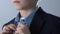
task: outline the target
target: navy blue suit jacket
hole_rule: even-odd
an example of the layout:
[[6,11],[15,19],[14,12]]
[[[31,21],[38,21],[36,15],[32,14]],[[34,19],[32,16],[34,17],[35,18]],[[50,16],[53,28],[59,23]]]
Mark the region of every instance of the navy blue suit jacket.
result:
[[[32,34],[60,34],[60,17],[56,17],[56,16],[49,14],[43,11],[41,7],[40,7],[36,12],[33,18],[29,29],[30,29],[31,33]],[[13,19],[7,23],[2,26],[5,27],[3,26],[8,25],[12,23],[13,25],[14,23],[15,18]]]

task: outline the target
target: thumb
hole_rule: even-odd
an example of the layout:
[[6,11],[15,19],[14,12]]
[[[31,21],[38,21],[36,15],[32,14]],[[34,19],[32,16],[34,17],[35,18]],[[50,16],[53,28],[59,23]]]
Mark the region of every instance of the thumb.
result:
[[17,27],[24,27],[25,25],[23,23],[19,22]]

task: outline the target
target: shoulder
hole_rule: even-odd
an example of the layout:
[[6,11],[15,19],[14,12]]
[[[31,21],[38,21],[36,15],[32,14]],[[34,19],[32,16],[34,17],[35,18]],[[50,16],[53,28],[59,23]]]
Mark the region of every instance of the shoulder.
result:
[[46,16],[46,21],[49,23],[51,23],[49,24],[54,26],[52,27],[60,30],[60,17],[54,16],[56,15],[48,14],[48,12]]
[[50,14],[47,13],[46,16],[47,20],[51,20],[55,22],[60,22],[60,17]]
[[[56,15],[47,14],[47,19],[46,17],[47,21],[48,23],[49,21],[49,23],[53,31],[53,32],[60,33],[60,17],[54,16]],[[52,25],[53,26],[51,26],[51,25]]]

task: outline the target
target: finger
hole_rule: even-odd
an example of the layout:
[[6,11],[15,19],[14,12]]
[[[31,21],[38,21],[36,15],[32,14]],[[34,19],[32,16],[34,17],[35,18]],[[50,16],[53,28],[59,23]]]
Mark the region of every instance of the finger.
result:
[[11,27],[5,26],[4,27],[2,31],[3,34],[12,33],[14,32],[9,28]]
[[10,33],[10,31],[3,30],[2,33],[3,34]]
[[11,24],[7,26],[9,27],[9,28],[13,30],[16,30],[16,26],[12,24]]
[[2,34],[9,34],[13,33],[8,31],[6,32],[2,32]]
[[25,25],[21,23],[20,24],[19,22],[17,27],[24,28]]
[[18,30],[14,32],[17,34],[22,34],[24,32],[20,29],[19,28]]
[[9,24],[13,27],[16,28],[16,25],[12,24]]
[[3,33],[8,33],[10,32],[5,30],[3,31],[1,32]]
[[14,32],[10,30],[9,30],[4,30],[3,29],[2,34],[9,34]]
[[4,27],[2,31],[2,34],[12,33],[12,32],[9,27],[5,26]]
[[20,24],[20,22],[19,22],[17,27],[21,27]]
[[3,30],[11,30],[6,26],[4,26]]

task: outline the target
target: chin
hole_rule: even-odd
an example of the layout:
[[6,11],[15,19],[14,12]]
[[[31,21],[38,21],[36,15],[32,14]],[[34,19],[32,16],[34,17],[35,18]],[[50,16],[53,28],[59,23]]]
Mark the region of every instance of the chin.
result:
[[24,10],[28,8],[25,6],[16,6],[14,7],[18,10]]
[[15,8],[18,10],[24,10],[21,8]]
[[14,7],[18,10],[23,10],[23,7]]

